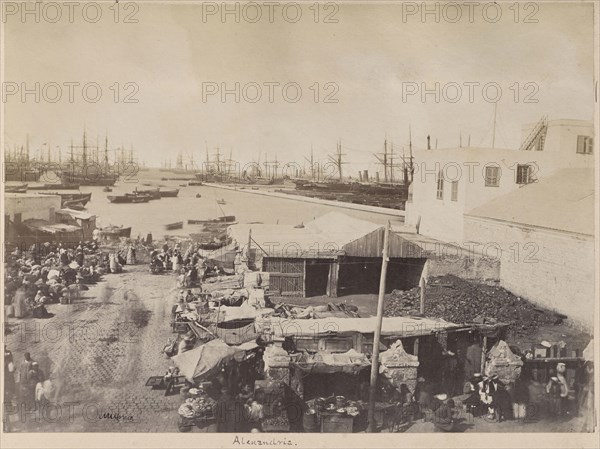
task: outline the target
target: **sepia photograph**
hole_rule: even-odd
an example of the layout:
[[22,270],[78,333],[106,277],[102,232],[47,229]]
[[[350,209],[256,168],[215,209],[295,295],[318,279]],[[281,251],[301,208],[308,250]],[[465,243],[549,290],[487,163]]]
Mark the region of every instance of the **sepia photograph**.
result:
[[600,4],[596,1],[411,2],[407,1],[1,1],[0,39],[2,192],[1,255],[3,374],[0,442],[4,448],[245,447],[556,447],[593,448],[599,445],[597,375],[599,305],[598,228],[598,72]]

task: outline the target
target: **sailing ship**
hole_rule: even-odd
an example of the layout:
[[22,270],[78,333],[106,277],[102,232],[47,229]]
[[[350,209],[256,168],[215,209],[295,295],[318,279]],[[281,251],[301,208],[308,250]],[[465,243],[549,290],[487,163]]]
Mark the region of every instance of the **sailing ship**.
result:
[[[70,165],[68,170],[61,170],[58,174],[63,184],[76,184],[84,186],[113,186],[119,177],[114,170],[111,171],[111,167],[108,162],[108,138],[105,139],[104,158],[104,163],[100,164],[98,159],[99,151],[98,145],[95,148],[95,159],[88,152],[94,148],[88,146],[86,139],[86,133],[84,130],[82,146],[78,147],[70,145],[70,160],[68,165]],[[81,149],[81,154],[75,158],[74,149]]]

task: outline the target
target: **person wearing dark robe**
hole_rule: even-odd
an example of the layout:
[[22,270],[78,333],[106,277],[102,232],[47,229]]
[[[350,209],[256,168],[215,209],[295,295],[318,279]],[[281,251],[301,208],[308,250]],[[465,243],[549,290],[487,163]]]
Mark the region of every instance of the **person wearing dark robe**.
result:
[[6,402],[10,402],[13,398],[15,393],[15,368],[13,360],[13,356],[11,351],[7,349],[6,344],[4,347],[4,397]]
[[241,417],[239,412],[241,412],[238,401],[232,396],[227,388],[223,388],[221,391],[221,396],[217,402],[216,409],[217,432],[222,433],[229,432],[229,433],[238,431],[238,424],[241,424]]
[[496,421],[501,422],[507,420],[512,420],[513,415],[513,411],[511,398],[503,382],[500,381],[497,375],[493,375],[490,380],[494,387],[494,391],[492,394],[492,407],[494,408],[496,415]]

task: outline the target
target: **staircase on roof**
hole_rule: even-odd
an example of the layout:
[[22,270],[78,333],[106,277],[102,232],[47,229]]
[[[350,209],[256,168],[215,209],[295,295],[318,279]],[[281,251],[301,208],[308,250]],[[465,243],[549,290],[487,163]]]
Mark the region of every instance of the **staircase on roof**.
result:
[[518,150],[524,151],[528,151],[532,149],[537,143],[539,151],[542,151],[544,146],[547,131],[548,127],[548,121],[547,116],[543,116],[534,127],[530,133],[527,137],[523,142]]

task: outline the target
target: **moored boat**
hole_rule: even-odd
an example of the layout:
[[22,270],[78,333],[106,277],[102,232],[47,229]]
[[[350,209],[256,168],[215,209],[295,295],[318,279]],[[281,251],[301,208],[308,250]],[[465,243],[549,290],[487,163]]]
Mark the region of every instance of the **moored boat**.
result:
[[151,201],[152,200],[161,198],[160,189],[161,188],[152,189],[148,189],[138,190],[137,187],[134,192],[130,194],[125,194],[128,195],[146,195],[150,196]]
[[103,192],[112,192],[112,188],[108,186],[106,186],[103,188]]
[[112,203],[145,203],[150,201],[151,197],[148,195],[107,195],[107,199]]
[[168,224],[165,225],[166,230],[170,230],[181,229],[183,228],[183,221],[179,221],[181,222],[177,222]]
[[69,208],[75,210],[82,210],[86,207],[83,201],[76,199],[72,199],[74,200],[66,200],[62,201],[62,208]]
[[177,197],[178,193],[179,193],[179,189],[172,189],[170,190],[160,190],[159,193],[160,193],[160,197]]
[[209,220],[200,220],[188,219],[187,222],[189,224],[206,224],[227,223],[231,223],[235,222],[236,218],[236,216],[232,215],[227,215],[229,216],[224,216]]
[[103,237],[125,237],[129,238],[131,234],[131,227],[127,227],[112,225],[98,229]]
[[20,185],[12,186],[6,186],[5,184],[5,193],[26,193],[28,188],[28,184],[24,184]]

